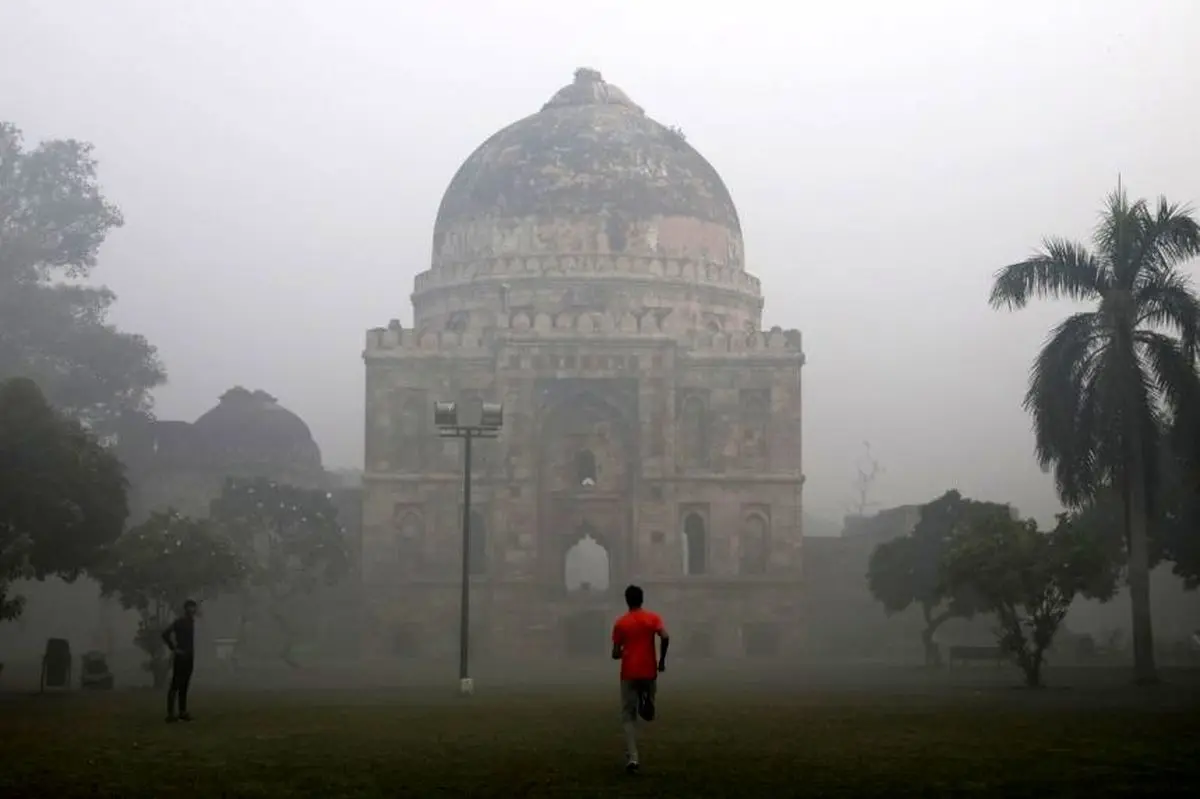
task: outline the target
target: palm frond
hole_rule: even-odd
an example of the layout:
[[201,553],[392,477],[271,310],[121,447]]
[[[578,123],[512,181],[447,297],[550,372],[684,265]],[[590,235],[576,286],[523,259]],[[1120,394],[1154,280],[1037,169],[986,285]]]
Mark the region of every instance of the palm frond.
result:
[[1104,352],[1103,316],[1095,312],[1073,314],[1055,328],[1033,365],[1024,404],[1033,417],[1036,454],[1043,467],[1054,466],[1057,485],[1064,499],[1082,496],[1094,481],[1098,428],[1102,416],[1098,402],[1092,395],[1096,393],[1098,362]]
[[[1079,507],[1094,494],[1096,487],[1102,485],[1109,479],[1110,471],[1106,454],[1106,439],[1102,434],[1103,420],[1109,417],[1105,393],[1099,388],[1103,375],[1102,370],[1093,368],[1081,380],[1078,387],[1079,404],[1074,414],[1055,434],[1055,458],[1042,464],[1051,466],[1059,496],[1068,507]],[[1048,439],[1044,436],[1039,439],[1039,450],[1045,455],[1048,449]]]
[[1193,216],[1193,210],[1190,206],[1170,202],[1164,197],[1160,197],[1153,214],[1148,207],[1142,215],[1139,247],[1135,255],[1139,262],[1140,280],[1151,282],[1186,262],[1200,255],[1200,225]]
[[1107,196],[1093,235],[1093,242],[1098,256],[1108,263],[1112,269],[1113,287],[1131,289],[1135,274],[1130,270],[1136,248],[1140,240],[1141,221],[1147,214],[1145,200],[1138,200],[1131,203],[1123,187],[1119,186]]
[[1140,353],[1151,373],[1156,396],[1172,418],[1200,412],[1200,376],[1195,358],[1187,352],[1184,345],[1170,336],[1154,331],[1139,330],[1136,334],[1136,340]]
[[1094,299],[1102,293],[1107,283],[1102,266],[1084,245],[1059,238],[1048,238],[1043,243],[1043,249],[1024,261],[1006,266],[997,272],[988,303],[997,308],[1018,309],[1024,307],[1032,296],[1078,300]]
[[1184,354],[1194,359],[1200,351],[1200,299],[1197,295],[1190,277],[1174,270],[1158,273],[1156,279],[1147,281],[1135,292],[1134,299],[1138,312],[1138,327],[1146,325],[1177,335]]

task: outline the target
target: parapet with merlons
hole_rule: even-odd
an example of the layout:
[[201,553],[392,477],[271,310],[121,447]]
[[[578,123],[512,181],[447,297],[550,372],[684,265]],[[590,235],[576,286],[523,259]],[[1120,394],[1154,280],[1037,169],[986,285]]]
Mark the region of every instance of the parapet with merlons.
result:
[[483,357],[491,354],[490,343],[480,331],[418,330],[401,328],[396,321],[386,328],[375,328],[367,331],[364,357],[393,355],[406,357],[433,356],[443,356],[449,353],[463,357]]
[[804,359],[801,334],[799,330],[774,327],[770,331],[740,332],[721,332],[701,331],[691,332],[685,345],[692,359],[724,359],[733,356],[763,358],[794,359],[799,358],[803,365]]
[[368,330],[364,357],[419,357],[423,354],[432,356],[485,357],[491,354],[493,342],[508,338],[529,336],[578,340],[595,337],[598,342],[606,337],[646,337],[673,339],[696,358],[727,358],[731,356],[778,358],[803,358],[801,331],[778,328],[756,332],[695,330],[680,329],[671,323],[670,315],[650,309],[637,314],[626,313],[619,316],[605,312],[565,312],[554,314],[517,310],[503,319],[508,324],[488,331],[418,330],[402,328],[395,319],[388,327]]

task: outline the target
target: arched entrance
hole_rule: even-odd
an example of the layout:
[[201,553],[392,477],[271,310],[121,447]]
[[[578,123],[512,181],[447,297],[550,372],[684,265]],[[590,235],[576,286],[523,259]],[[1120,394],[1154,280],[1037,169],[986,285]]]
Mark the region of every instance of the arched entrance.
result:
[[564,582],[568,594],[586,595],[592,593],[603,593],[608,591],[610,583],[610,558],[607,550],[597,539],[590,528],[585,524],[580,539],[567,550],[564,557]]
[[629,419],[636,419],[636,381],[626,386],[622,379],[573,380],[566,379],[540,385],[542,400],[538,422],[541,431],[538,470],[538,572],[552,595],[566,595],[576,602],[601,599],[622,577],[629,552],[632,489],[638,464],[635,430]]

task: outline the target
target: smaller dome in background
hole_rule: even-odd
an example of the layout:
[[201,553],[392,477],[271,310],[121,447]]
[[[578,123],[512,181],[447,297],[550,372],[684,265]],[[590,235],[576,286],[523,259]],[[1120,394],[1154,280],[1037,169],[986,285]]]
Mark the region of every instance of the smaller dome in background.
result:
[[262,390],[251,391],[239,386],[223,393],[217,406],[200,416],[192,426],[199,439],[198,443],[211,453],[220,452],[255,461],[268,460],[282,465],[321,468],[321,454],[308,426],[299,416],[280,405],[275,397]]

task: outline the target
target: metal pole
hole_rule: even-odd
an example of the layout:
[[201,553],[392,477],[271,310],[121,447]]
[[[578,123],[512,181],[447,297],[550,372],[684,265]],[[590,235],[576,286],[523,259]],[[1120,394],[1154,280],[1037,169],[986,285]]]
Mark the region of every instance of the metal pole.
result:
[[473,689],[469,675],[470,551],[470,512],[471,490],[471,454],[472,430],[464,430],[464,474],[463,497],[462,538],[461,611],[460,622],[460,693],[471,694]]

